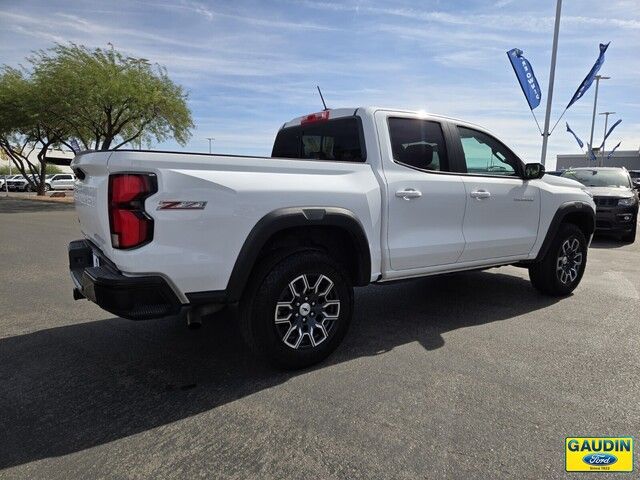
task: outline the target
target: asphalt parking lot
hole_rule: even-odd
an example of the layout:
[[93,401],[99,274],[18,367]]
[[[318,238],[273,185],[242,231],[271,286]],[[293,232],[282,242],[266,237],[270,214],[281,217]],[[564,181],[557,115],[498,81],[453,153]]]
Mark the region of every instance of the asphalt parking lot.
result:
[[[355,318],[346,340],[329,361],[311,370],[289,373],[275,371],[251,358],[239,338],[231,308],[196,331],[188,330],[180,319],[136,322],[115,318],[87,301],[73,302],[67,268],[66,243],[81,236],[72,206],[0,197],[0,478],[301,478],[564,478],[564,437],[582,435],[633,435],[637,443],[640,427],[640,240],[632,245],[598,238],[590,250],[585,278],[572,296],[559,300],[541,296],[530,286],[526,270],[510,267],[358,289]],[[640,468],[636,446],[635,470]]]

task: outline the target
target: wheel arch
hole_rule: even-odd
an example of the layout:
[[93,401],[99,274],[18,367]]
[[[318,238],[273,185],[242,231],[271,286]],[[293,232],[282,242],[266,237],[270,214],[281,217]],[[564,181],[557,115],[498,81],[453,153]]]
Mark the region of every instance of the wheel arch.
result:
[[[246,238],[234,265],[226,290],[227,302],[235,302],[240,300],[254,268],[263,256],[278,248],[293,248],[301,246],[326,250],[330,254],[334,254],[350,276],[353,284],[359,286],[369,284],[371,275],[371,257],[369,245],[364,228],[354,213],[346,209],[334,207],[318,208],[291,207],[272,211],[259,220]],[[305,233],[304,238],[299,238],[301,233]]]
[[554,215],[548,229],[542,245],[536,257],[536,261],[540,261],[546,254],[552,242],[560,227],[564,223],[572,223],[579,227],[587,239],[595,232],[595,211],[586,204],[582,202],[569,202],[560,206]]

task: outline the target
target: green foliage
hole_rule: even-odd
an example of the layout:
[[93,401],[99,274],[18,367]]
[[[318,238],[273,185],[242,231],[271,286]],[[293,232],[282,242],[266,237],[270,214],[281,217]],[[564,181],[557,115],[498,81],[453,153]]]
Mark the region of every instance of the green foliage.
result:
[[[77,139],[85,149],[106,150],[119,148],[125,145],[158,142],[173,138],[183,146],[188,139],[193,124],[184,89],[170,80],[164,68],[152,64],[145,59],[125,56],[111,48],[90,50],[83,46],[59,44],[50,49],[38,51],[26,60],[28,68],[14,68],[4,65],[0,70],[0,151],[13,162],[17,169],[40,194],[44,194],[44,175],[48,172],[46,154],[50,147],[70,146],[71,139]],[[33,152],[39,161],[33,160]]]
[[79,139],[86,148],[102,149],[117,148],[134,140],[148,143],[173,138],[179,143],[184,145],[190,136],[190,130],[193,126],[191,115],[186,103],[187,96],[182,87],[172,82],[164,69],[141,58],[128,57],[111,48],[90,50],[85,47],[72,44],[68,45],[57,45],[50,50],[38,52],[29,59],[33,69],[33,77],[39,88],[46,96],[57,99],[56,109],[59,116],[65,119],[71,130],[71,136]]
[[[56,165],[50,164],[47,163],[45,170],[45,174],[49,175],[52,174],[62,173],[62,169]],[[10,174],[8,166],[0,166],[0,176],[4,175],[8,175]],[[21,173],[15,169],[17,168],[12,168],[11,172],[12,176]]]
[[182,145],[188,140],[193,124],[184,89],[169,78],[165,69],[144,59],[125,56],[111,48],[90,50],[82,45],[57,45],[50,49],[38,51],[27,59],[28,68],[17,69],[4,65],[0,74],[0,138],[9,141],[15,146],[31,143],[68,146],[72,138],[78,139],[86,149],[103,150],[120,147],[128,143],[144,143],[159,142],[172,138]]

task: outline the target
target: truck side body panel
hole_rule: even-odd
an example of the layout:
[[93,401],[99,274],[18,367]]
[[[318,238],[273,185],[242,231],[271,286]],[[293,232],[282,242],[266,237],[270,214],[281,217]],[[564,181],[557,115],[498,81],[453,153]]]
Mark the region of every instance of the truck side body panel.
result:
[[[83,231],[123,273],[130,275],[159,275],[165,277],[183,295],[193,292],[225,290],[240,250],[253,227],[264,217],[275,210],[292,207],[309,208],[337,207],[350,211],[360,222],[370,243],[372,269],[370,278],[375,279],[380,275],[379,241],[381,204],[379,187],[370,165],[363,163],[316,161],[302,161],[253,157],[234,157],[154,152],[117,151],[109,154],[107,166],[94,165],[104,161],[104,154],[88,154],[78,157],[73,166],[82,169],[87,177],[77,187],[78,213]],[[159,192],[145,200],[145,211],[154,219],[154,238],[150,244],[131,250],[120,250],[112,248],[109,236],[109,223],[107,205],[108,188],[106,173],[144,172],[156,174]],[[159,202],[206,202],[205,209],[158,210]]]
[[[83,233],[123,274],[133,277],[163,277],[183,303],[189,303],[188,293],[226,291],[243,245],[256,225],[274,212],[284,209],[332,209],[349,212],[359,223],[367,240],[370,259],[370,281],[381,281],[533,260],[538,256],[555,213],[566,202],[579,202],[592,214],[593,203],[576,182],[551,182],[544,179],[523,180],[518,177],[495,177],[483,182],[500,184],[498,190],[520,189],[501,205],[502,211],[470,219],[469,195],[474,187],[474,178],[454,171],[434,173],[417,172],[397,164],[391,157],[386,118],[393,116],[431,120],[444,124],[470,124],[429,114],[366,107],[331,111],[336,117],[359,116],[366,149],[366,162],[347,162],[141,151],[88,152],[77,156],[72,165],[80,174],[76,184],[76,207]],[[113,249],[109,223],[109,175],[118,173],[147,173],[155,176],[158,191],[144,200],[145,211],[153,220],[153,240],[146,245],[129,250]],[[526,228],[517,228],[509,222],[518,203],[528,208]],[[160,209],[162,202],[201,202],[203,209]],[[415,187],[421,190],[421,198],[408,201],[399,196],[399,190]],[[476,236],[476,253],[471,251],[465,238],[465,225],[468,234]],[[483,243],[485,228],[494,236]],[[301,125],[302,117],[284,125]]]

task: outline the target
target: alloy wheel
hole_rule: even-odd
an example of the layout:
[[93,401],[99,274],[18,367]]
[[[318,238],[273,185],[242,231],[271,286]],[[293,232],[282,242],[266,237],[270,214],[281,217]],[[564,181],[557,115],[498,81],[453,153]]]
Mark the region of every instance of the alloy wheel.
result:
[[335,329],[340,313],[340,301],[333,281],[323,274],[315,275],[302,274],[293,279],[283,290],[276,304],[274,316],[275,326],[282,341],[289,347],[293,349],[299,349],[314,348],[326,341]]
[[580,242],[576,237],[570,237],[562,243],[556,263],[556,274],[561,283],[565,285],[575,281],[578,276],[583,260],[583,255]]

